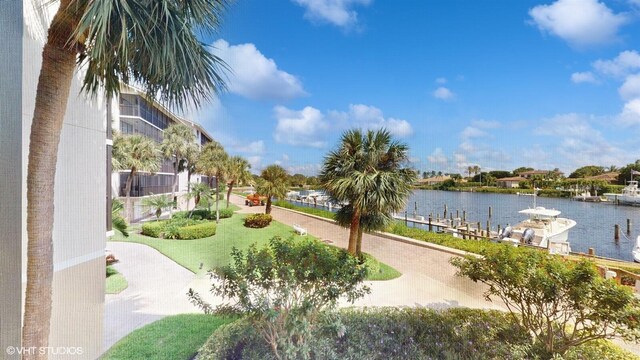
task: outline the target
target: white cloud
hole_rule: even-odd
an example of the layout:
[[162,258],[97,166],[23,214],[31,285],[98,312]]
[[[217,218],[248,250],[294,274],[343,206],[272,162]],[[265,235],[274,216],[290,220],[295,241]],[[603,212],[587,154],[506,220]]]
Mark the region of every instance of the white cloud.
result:
[[618,91],[621,97],[626,100],[631,100],[636,98],[640,98],[640,74],[635,74],[627,76],[624,82]]
[[535,135],[554,136],[561,136],[566,137],[566,136],[582,138],[587,138],[591,136],[590,132],[592,131],[587,119],[583,116],[575,113],[570,113],[566,114],[560,114],[551,118],[543,119],[542,124],[534,130]]
[[463,141],[468,140],[474,138],[484,137],[488,135],[486,132],[479,129],[475,127],[468,126],[462,131],[461,135],[461,139],[462,137]]
[[213,53],[218,56],[228,64],[232,70],[228,82],[229,91],[251,99],[262,99],[283,100],[290,99],[307,95],[303,88],[301,81],[295,76],[279,69],[274,60],[266,57],[251,43],[232,45],[221,39],[213,43]]
[[621,114],[620,113],[619,119],[622,125],[625,126],[640,125],[640,99],[633,99],[625,104]]
[[601,132],[594,128],[590,123],[591,118],[586,116],[573,113],[567,114],[560,114],[550,118],[543,119],[540,126],[534,130],[534,134],[538,135],[556,137],[555,146],[547,149],[554,154],[552,159],[556,166],[565,169],[574,169],[581,166],[592,164],[603,165],[620,163],[624,159],[628,157],[622,150],[612,145],[602,136]]
[[329,127],[323,115],[318,109],[308,106],[299,111],[291,110],[283,106],[275,106],[274,113],[277,123],[274,138],[277,142],[297,146],[306,146],[318,148],[324,147],[326,143],[324,140],[324,134]]
[[287,167],[286,169],[289,174],[302,174],[306,176],[317,176],[320,171],[323,165],[315,163],[317,164],[311,164],[295,165]]
[[433,93],[432,95],[436,98],[442,100],[451,100],[455,98],[455,94],[450,90],[448,88],[441,86],[443,87],[438,87]]
[[323,21],[344,28],[348,28],[354,25],[358,22],[358,13],[351,8],[358,5],[367,6],[371,3],[371,0],[292,0],[292,1],[305,8],[305,18],[315,21]]
[[447,79],[443,77],[440,77],[436,79],[435,82],[439,84],[443,84],[447,83]]
[[247,144],[237,144],[234,148],[235,151],[244,153],[253,154],[264,154],[265,150],[264,140],[260,140],[258,141],[254,141]]
[[616,40],[619,27],[627,22],[627,17],[623,14],[616,14],[603,3],[596,0],[559,0],[549,5],[538,5],[530,10],[529,14],[539,29],[561,38],[574,46],[584,46],[602,44]]
[[256,156],[249,156],[246,158],[250,165],[252,170],[257,173],[262,170],[262,157],[260,156],[254,155]]
[[445,166],[448,164],[448,159],[444,152],[442,148],[436,148],[428,157],[427,155],[427,159],[430,163],[438,165]]
[[372,106],[361,104],[349,104],[349,112],[329,111],[329,117],[339,124],[344,128],[358,127],[366,130],[371,129],[378,129],[385,128],[393,135],[400,137],[405,137],[413,134],[413,129],[410,123],[406,120],[394,118],[385,118],[382,110]]
[[586,71],[588,72],[576,72],[571,75],[571,81],[578,84],[581,83],[597,83],[597,81],[595,77],[592,72]]
[[621,52],[616,58],[609,60],[597,60],[592,65],[594,69],[603,74],[611,77],[620,78],[624,77],[630,73],[640,69],[640,54],[634,50]]

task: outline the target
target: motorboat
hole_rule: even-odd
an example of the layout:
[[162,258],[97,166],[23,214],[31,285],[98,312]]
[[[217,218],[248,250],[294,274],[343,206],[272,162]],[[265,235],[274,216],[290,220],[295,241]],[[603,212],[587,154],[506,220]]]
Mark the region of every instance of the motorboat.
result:
[[553,209],[547,209],[543,207],[536,207],[519,211],[520,214],[527,215],[527,219],[513,226],[506,226],[499,235],[499,241],[517,246],[524,244],[548,249],[550,253],[557,254],[568,255],[571,251],[570,245],[568,241],[568,231],[576,225],[576,221],[565,218],[560,218],[561,211]]
[[614,194],[608,193],[604,195],[612,201],[616,201],[620,204],[633,205],[640,205],[640,190],[638,187],[638,181],[632,180],[627,182],[627,184],[622,190],[622,194]]
[[632,254],[635,262],[639,262],[640,264],[640,234],[636,239],[636,244],[633,250],[632,249]]

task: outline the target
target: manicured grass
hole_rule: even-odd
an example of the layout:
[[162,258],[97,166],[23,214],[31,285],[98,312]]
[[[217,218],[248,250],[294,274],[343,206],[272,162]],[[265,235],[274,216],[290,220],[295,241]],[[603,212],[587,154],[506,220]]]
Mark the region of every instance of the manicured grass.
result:
[[233,247],[244,250],[254,243],[259,247],[265,246],[272,237],[279,236],[285,238],[302,239],[302,236],[295,234],[292,228],[278,222],[274,221],[267,227],[260,229],[253,229],[244,227],[243,222],[246,214],[235,214],[230,218],[221,220],[217,227],[216,235],[202,239],[190,240],[168,240],[149,237],[139,234],[138,227],[133,227],[130,235],[127,239],[119,234],[114,235],[110,241],[123,241],[141,243],[152,247],[194,273],[204,272],[217,267],[227,265],[230,260],[230,254]]
[[117,294],[119,293],[128,287],[128,283],[122,274],[121,274],[111,266],[107,266],[106,271],[106,279],[105,294]]
[[181,314],[183,315],[170,316],[136,330],[131,333],[111,347],[100,359],[107,360],[127,360],[150,359],[185,360],[192,359],[200,348],[216,329],[222,325],[233,322],[237,318],[200,314]]
[[294,210],[305,213],[333,220],[335,219],[334,213],[330,211],[322,209],[317,208],[313,208],[301,206],[296,205],[283,200],[272,203],[276,206]]
[[392,267],[379,261],[370,255],[369,254],[365,254],[366,259],[365,263],[369,269],[369,273],[367,275],[366,280],[374,281],[378,281],[391,280],[396,278],[402,275],[399,271]]

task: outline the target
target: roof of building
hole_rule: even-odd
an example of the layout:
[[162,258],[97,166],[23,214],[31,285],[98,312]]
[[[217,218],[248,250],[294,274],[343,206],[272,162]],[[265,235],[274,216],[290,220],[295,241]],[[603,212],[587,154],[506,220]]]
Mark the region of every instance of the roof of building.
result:
[[605,173],[598,175],[586,177],[585,179],[594,180],[596,180],[617,181],[618,178],[620,173],[618,172],[607,172],[609,173]]
[[533,170],[531,171],[526,171],[519,173],[520,176],[527,175],[545,175],[551,173],[563,174],[562,173],[561,171],[547,170]]
[[504,181],[509,181],[513,182],[518,181],[524,181],[528,179],[518,176],[517,177],[513,177],[503,178],[496,179],[497,182]]

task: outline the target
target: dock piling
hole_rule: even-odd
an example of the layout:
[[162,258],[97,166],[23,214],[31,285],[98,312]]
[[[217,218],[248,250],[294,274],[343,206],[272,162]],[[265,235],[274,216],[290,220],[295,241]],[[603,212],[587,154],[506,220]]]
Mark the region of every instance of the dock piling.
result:
[[617,241],[620,239],[619,232],[619,225],[617,224],[615,224],[614,229],[614,240]]
[[443,219],[446,219],[447,217],[447,206],[445,203],[444,206]]
[[432,216],[433,215],[429,214],[428,221],[428,231],[431,232],[432,230]]
[[488,211],[488,216],[490,220],[492,217],[492,208],[493,207],[489,206]]
[[627,218],[626,221],[626,232],[628,236],[631,232],[631,219]]

